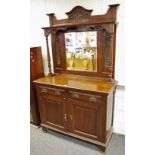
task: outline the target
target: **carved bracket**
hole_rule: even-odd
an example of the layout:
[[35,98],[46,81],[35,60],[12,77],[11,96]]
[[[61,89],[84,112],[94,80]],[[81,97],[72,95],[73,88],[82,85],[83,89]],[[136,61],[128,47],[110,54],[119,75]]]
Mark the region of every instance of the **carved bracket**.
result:
[[48,37],[51,32],[51,28],[50,27],[46,27],[41,29],[45,30],[44,31],[44,36],[47,37]]

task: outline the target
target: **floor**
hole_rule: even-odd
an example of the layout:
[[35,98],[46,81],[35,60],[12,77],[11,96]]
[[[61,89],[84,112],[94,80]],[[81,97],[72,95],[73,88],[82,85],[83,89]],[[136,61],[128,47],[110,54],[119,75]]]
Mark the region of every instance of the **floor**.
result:
[[125,155],[125,136],[113,134],[112,138],[105,153],[101,152],[96,145],[88,143],[78,139],[67,136],[64,135],[53,131],[50,131],[46,133],[43,132],[41,128],[37,128],[31,127],[30,130],[30,154],[33,155]]

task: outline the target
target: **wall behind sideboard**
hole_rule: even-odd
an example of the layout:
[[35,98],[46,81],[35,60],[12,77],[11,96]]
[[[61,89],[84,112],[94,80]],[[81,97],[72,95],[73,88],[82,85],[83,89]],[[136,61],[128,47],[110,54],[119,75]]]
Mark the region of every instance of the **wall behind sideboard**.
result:
[[[80,5],[86,8],[87,9],[93,9],[93,15],[102,14],[106,13],[106,12],[108,8],[108,4],[114,4],[119,3],[120,5],[118,10],[117,19],[118,23],[117,26],[117,30],[116,51],[116,62],[115,75],[115,79],[118,80],[118,84],[124,86],[125,84],[125,80],[124,73],[125,69],[124,54],[124,1],[122,0],[83,0],[31,0],[31,4],[30,23],[31,28],[30,37],[30,45],[31,47],[40,46],[42,47],[43,60],[44,66],[44,70],[46,75],[48,74],[47,61],[46,49],[46,45],[44,36],[43,31],[40,27],[44,27],[49,26],[49,21],[48,16],[45,15],[48,13],[55,13],[55,14],[58,20],[59,19],[66,18],[65,12],[69,11],[74,7],[78,5]],[[125,90],[124,87],[118,87],[116,91],[115,107],[114,122],[114,132],[122,134],[125,134],[125,126],[124,115],[125,111],[124,104],[125,104],[124,99],[124,94]]]

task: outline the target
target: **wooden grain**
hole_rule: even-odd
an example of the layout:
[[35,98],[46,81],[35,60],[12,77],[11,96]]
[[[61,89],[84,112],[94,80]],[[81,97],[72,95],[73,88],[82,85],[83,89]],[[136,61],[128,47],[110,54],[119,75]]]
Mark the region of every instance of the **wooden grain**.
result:
[[58,74],[52,77],[43,77],[34,81],[35,83],[46,84],[52,85],[59,86],[67,88],[72,88],[86,90],[93,91],[97,92],[106,93],[112,92],[116,84],[116,81],[114,80],[109,82],[107,79],[92,78],[80,76],[72,75],[66,75]]
[[73,117],[72,122],[71,133],[73,133],[84,137],[89,138],[96,140],[96,139],[100,140],[99,129],[100,131],[100,110],[98,104],[93,104],[88,102],[84,102],[80,100],[80,101],[78,100],[73,99],[69,100],[69,101],[71,109],[71,114]]

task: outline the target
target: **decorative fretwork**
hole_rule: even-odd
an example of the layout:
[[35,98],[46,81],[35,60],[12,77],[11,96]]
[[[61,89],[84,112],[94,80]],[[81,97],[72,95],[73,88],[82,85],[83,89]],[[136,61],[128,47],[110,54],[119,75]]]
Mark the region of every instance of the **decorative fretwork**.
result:
[[104,54],[104,67],[110,67],[113,65],[111,64],[110,63],[110,40],[111,36],[110,35],[106,35],[105,39],[105,43]]
[[106,33],[104,47],[104,68],[108,74],[107,73],[107,77],[110,79],[113,78],[114,74],[113,76],[113,43],[112,45],[113,41],[113,34]]
[[60,65],[60,46],[59,37],[57,35],[56,40],[56,64],[59,65]]

